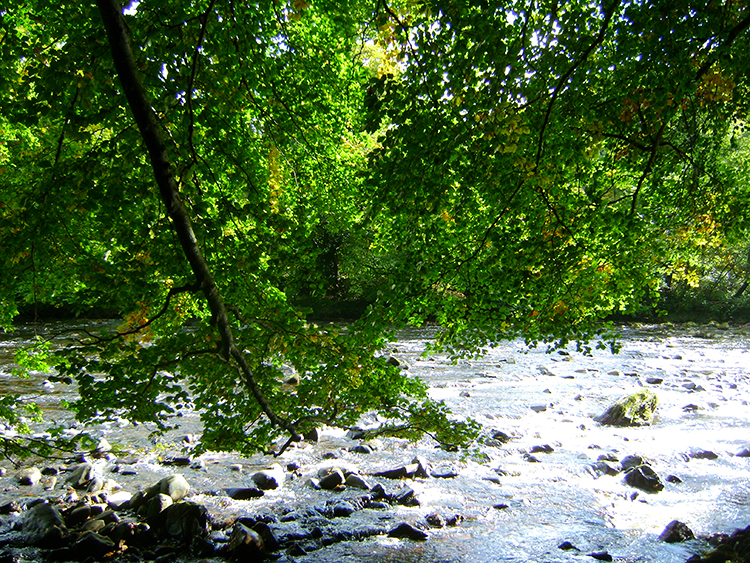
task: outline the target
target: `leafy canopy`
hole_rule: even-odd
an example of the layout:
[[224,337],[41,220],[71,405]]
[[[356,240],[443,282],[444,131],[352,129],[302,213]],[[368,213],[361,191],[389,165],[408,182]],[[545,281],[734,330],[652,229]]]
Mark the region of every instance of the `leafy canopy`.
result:
[[[46,353],[58,379],[76,381],[82,398],[71,406],[82,421],[119,416],[165,428],[182,407],[196,406],[206,423],[202,447],[252,451],[283,435],[293,438],[319,424],[350,426],[366,411],[379,411],[384,431],[427,433],[452,444],[472,436],[473,422],[453,423],[445,406],[428,398],[423,384],[387,362],[383,352],[394,327],[436,319],[443,329],[441,342],[459,353],[476,353],[497,340],[522,335],[530,341],[586,342],[612,312],[627,312],[657,292],[664,278],[710,234],[714,241],[742,237],[747,222],[741,150],[728,155],[727,138],[745,136],[749,13],[740,2],[465,2],[187,1],[140,0],[122,11],[115,1],[49,3],[27,0],[0,9],[3,32],[0,42],[0,319],[7,328],[20,308],[49,304],[84,312],[101,306],[123,317],[119,331],[79,334],[73,343]],[[374,297],[368,312],[347,327],[309,324],[305,302],[345,297],[349,290]],[[0,416],[15,424],[12,398],[5,400]],[[300,382],[284,383],[293,371]]]

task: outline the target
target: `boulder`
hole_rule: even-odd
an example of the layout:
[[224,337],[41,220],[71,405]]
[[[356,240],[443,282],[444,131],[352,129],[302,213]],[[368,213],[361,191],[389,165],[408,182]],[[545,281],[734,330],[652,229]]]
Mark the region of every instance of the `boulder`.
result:
[[80,560],[87,559],[92,559],[96,561],[101,561],[104,556],[117,550],[117,548],[114,542],[110,539],[93,531],[86,531],[81,534],[73,545],[70,550],[73,557]]
[[272,490],[278,488],[283,484],[285,475],[282,467],[278,464],[273,464],[270,469],[263,470],[252,475],[251,479],[258,488],[262,490]]
[[42,473],[40,469],[36,467],[29,467],[20,470],[16,475],[20,485],[28,486],[32,486],[36,484],[40,481],[42,477]]
[[618,400],[601,414],[593,419],[603,425],[618,426],[643,426],[652,424],[657,406],[658,400],[656,395],[647,389],[643,389],[637,392]]
[[695,536],[691,529],[685,524],[676,520],[669,523],[659,537],[660,540],[669,543],[676,543],[693,539],[695,538]]
[[164,510],[162,528],[163,533],[167,538],[178,540],[189,545],[195,538],[205,538],[208,534],[208,524],[209,518],[207,509],[202,505],[189,501],[185,501],[170,505]]
[[22,533],[22,539],[25,544],[49,548],[52,547],[58,547],[63,544],[63,539],[67,533],[67,529],[62,516],[58,510],[50,504],[46,503],[42,503],[34,506],[27,511],[23,518]]
[[654,470],[648,465],[640,465],[640,466],[629,468],[625,474],[624,480],[627,485],[649,493],[656,493],[664,489],[664,484]]
[[428,538],[428,534],[425,532],[416,528],[410,524],[404,522],[389,531],[387,536],[397,538],[408,539],[416,541],[423,541]]
[[322,489],[328,490],[332,490],[345,482],[345,478],[344,473],[338,468],[328,471],[320,477],[318,484]]
[[265,557],[265,548],[263,540],[260,534],[252,529],[238,522],[234,526],[231,533],[229,541],[226,547],[226,551],[229,558],[237,561],[246,562],[262,561]]
[[91,485],[99,478],[95,466],[89,463],[82,463],[75,466],[65,480],[65,483],[78,490],[88,490]]
[[147,488],[143,493],[143,498],[133,503],[138,493],[131,500],[131,507],[136,508],[135,504],[151,499],[158,494],[164,494],[168,496],[175,502],[182,500],[188,494],[190,487],[183,475],[179,474],[174,474],[164,478]]
[[416,477],[420,469],[424,470],[420,463],[412,463],[410,464],[395,468],[374,473],[374,476],[390,479],[397,479],[412,478]]
[[240,488],[224,488],[226,495],[235,500],[247,500],[257,498],[264,496],[264,492],[256,487],[244,487]]

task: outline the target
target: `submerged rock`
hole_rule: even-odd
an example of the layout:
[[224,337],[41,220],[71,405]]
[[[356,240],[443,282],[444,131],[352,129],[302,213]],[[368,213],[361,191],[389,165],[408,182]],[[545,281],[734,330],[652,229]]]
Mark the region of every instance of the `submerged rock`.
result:
[[652,424],[657,406],[658,402],[657,396],[646,388],[620,399],[613,404],[601,414],[593,419],[603,425],[618,426],[643,426]]

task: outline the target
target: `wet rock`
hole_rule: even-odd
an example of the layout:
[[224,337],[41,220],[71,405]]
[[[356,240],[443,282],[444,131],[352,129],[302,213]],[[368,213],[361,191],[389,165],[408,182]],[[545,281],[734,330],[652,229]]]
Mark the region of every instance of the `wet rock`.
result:
[[133,495],[129,492],[125,491],[117,491],[117,492],[107,495],[107,503],[110,508],[114,510],[123,510],[129,508],[131,499]]
[[234,526],[228,543],[226,547],[226,552],[229,558],[241,562],[249,562],[262,561],[265,557],[265,546],[262,538],[260,534],[252,529],[238,522]]
[[640,466],[629,468],[625,474],[624,480],[627,485],[649,493],[656,493],[664,489],[664,484],[654,470],[648,465],[640,465]]
[[371,447],[367,445],[360,444],[354,446],[349,449],[349,452],[353,453],[366,454],[371,454],[373,451]]
[[580,551],[580,549],[579,549],[570,542],[568,541],[563,541],[558,547],[558,549],[565,551],[575,550],[576,551]]
[[676,520],[672,520],[666,527],[664,531],[660,534],[659,539],[668,543],[676,543],[694,539],[695,536],[691,529],[685,524]]
[[750,457],[750,446],[745,446],[741,448],[735,453],[736,458],[737,457]]
[[159,527],[162,523],[164,518],[162,513],[174,502],[170,496],[162,493],[160,493],[149,499],[143,509],[138,513],[145,515],[146,520],[152,527]]
[[42,474],[39,468],[35,467],[29,467],[20,470],[16,475],[16,479],[17,478],[20,485],[27,486],[32,486],[38,483],[42,479]]
[[713,460],[718,459],[719,455],[712,451],[701,449],[692,449],[688,455],[690,459],[704,459]]
[[284,481],[285,476],[283,468],[278,464],[273,464],[270,469],[263,470],[252,475],[251,479],[260,490],[272,490],[281,487]]
[[652,385],[659,385],[663,383],[663,378],[655,377],[647,377],[646,379],[646,383]]
[[80,525],[88,519],[92,514],[92,509],[90,504],[84,504],[83,505],[74,507],[74,508],[64,514],[64,520],[67,527],[75,527]]
[[319,441],[319,432],[317,428],[313,428],[303,434],[303,439],[304,437],[305,441],[316,443]]
[[362,476],[355,473],[352,473],[347,476],[345,481],[345,485],[351,487],[359,489],[368,491],[372,488],[369,482]]
[[248,500],[264,496],[264,492],[256,487],[241,487],[239,488],[225,488],[224,491],[231,499],[236,500]]
[[695,555],[688,560],[688,563],[750,563],[750,525],[746,528],[737,530],[729,536],[722,535],[711,542],[716,547],[704,556]]
[[21,512],[21,507],[17,500],[12,500],[0,506],[0,515],[7,515],[13,513],[17,513]]
[[53,505],[46,503],[42,503],[34,506],[27,511],[23,518],[22,531],[22,539],[25,544],[49,548],[61,546],[67,533],[67,528],[60,512]]
[[542,445],[537,445],[533,446],[530,450],[530,453],[552,453],[554,450],[550,445],[546,444]]
[[413,463],[392,469],[374,473],[373,476],[381,477],[394,480],[397,479],[413,478],[417,476],[417,474],[420,469],[420,463]]
[[453,466],[447,465],[442,465],[432,470],[430,474],[432,478],[440,478],[444,479],[457,477],[459,474],[457,470]]
[[531,404],[530,409],[537,413],[545,412],[547,409],[547,405],[545,404],[535,404],[537,405],[532,405]]
[[506,433],[502,431],[494,431],[491,437],[493,441],[494,440],[497,441],[503,444],[507,443],[511,440],[511,436]]
[[162,529],[165,536],[169,538],[179,540],[185,543],[189,543],[195,538],[208,536],[208,511],[204,506],[190,501],[185,501],[170,505],[164,510]]
[[589,556],[597,560],[610,562],[613,561],[613,557],[606,551],[600,551],[598,552],[594,552],[589,554]]
[[340,469],[336,468],[331,471],[326,473],[320,478],[319,483],[320,488],[327,490],[332,490],[341,485],[345,482],[345,478],[344,474]]
[[425,519],[427,523],[430,527],[437,528],[442,528],[446,526],[446,519],[438,513],[431,513],[426,516]]
[[395,503],[400,505],[407,506],[419,506],[420,504],[418,499],[416,498],[414,490],[409,487],[403,487],[402,489],[393,495],[391,500]]
[[643,389],[637,392],[618,400],[601,414],[593,419],[603,425],[618,426],[642,426],[652,424],[657,406],[658,402],[657,396],[647,389]]
[[392,356],[388,356],[386,360],[386,365],[387,365],[395,367],[399,367],[402,365],[400,361],[396,358]]
[[78,490],[84,490],[91,493],[101,490],[104,484],[104,481],[95,466],[90,463],[85,462],[75,466],[71,471],[70,475],[65,479],[65,483]]
[[358,510],[350,501],[341,500],[334,503],[330,508],[332,517],[348,517],[352,514]]
[[71,553],[75,559],[81,560],[91,558],[94,560],[101,560],[107,554],[116,551],[116,545],[112,540],[92,531],[86,531],[80,535],[74,544],[70,548]]
[[389,537],[414,540],[415,541],[423,541],[428,538],[428,534],[425,532],[407,523],[402,523],[397,526],[388,532]]
[[678,476],[669,474],[665,479],[667,482],[675,484],[679,484],[683,482]]
[[[190,492],[190,486],[184,476],[180,474],[174,474],[164,478],[147,488],[144,492],[144,501],[152,498],[158,494],[163,494],[168,495],[175,503],[181,500]],[[131,498],[131,506],[134,504]]]
[[610,463],[605,461],[598,461],[591,465],[592,470],[596,476],[606,475],[610,476],[614,476],[620,473],[620,469],[619,469]]

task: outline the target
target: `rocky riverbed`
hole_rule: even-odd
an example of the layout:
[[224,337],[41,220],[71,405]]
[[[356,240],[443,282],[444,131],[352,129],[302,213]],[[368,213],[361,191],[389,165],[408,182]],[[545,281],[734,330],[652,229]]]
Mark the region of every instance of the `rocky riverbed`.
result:
[[[420,356],[433,334],[429,329],[405,332],[389,351],[409,373],[426,379],[434,395],[446,401],[458,416],[473,416],[484,426],[483,438],[470,452],[445,452],[427,439],[415,445],[398,439],[366,440],[357,432],[325,428],[279,456],[240,458],[225,454],[190,455],[198,421],[186,414],[184,428],[152,443],[143,428],[113,425],[96,429],[102,440],[95,451],[54,463],[40,463],[23,473],[7,464],[0,485],[0,558],[9,561],[36,561],[43,555],[59,560],[257,561],[261,556],[282,561],[389,561],[412,562],[568,561],[683,562],[702,553],[732,531],[750,525],[750,439],[747,434],[750,395],[746,327],[688,326],[680,327],[624,327],[622,354],[528,351],[520,341],[493,348],[485,358],[452,364],[445,358]],[[619,399],[645,389],[659,399],[652,425],[611,427],[593,420]],[[42,373],[33,393],[45,393],[52,413],[55,401],[73,390],[44,388]],[[742,550],[743,535],[731,540]],[[378,421],[362,420],[362,428]]]

